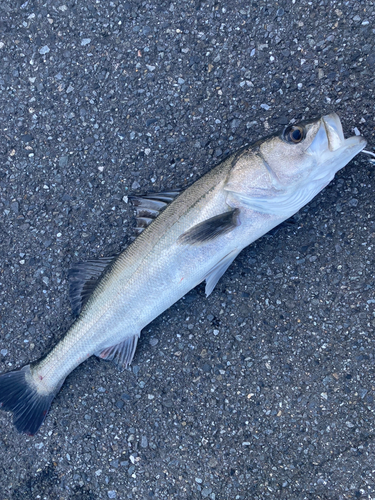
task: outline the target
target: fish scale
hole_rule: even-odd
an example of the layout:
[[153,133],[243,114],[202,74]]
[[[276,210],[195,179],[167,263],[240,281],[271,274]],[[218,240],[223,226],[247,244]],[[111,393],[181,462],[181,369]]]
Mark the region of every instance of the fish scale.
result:
[[[294,214],[331,181],[337,171],[365,147],[365,140],[359,136],[344,139],[341,124],[337,115],[333,113],[311,122],[288,127],[281,133],[243,148],[213,169],[176,197],[176,192],[157,193],[148,197],[134,197],[138,207],[140,236],[115,259],[104,259],[77,264],[70,272],[72,311],[82,311],[69,330],[46,357],[21,369],[0,376],[0,401],[2,409],[14,412],[14,423],[18,431],[33,434],[37,432],[45,417],[52,401],[69,373],[91,355],[114,361],[123,366],[131,364],[142,329],[199,283],[206,279],[206,295],[210,294],[220,278],[241,250],[274,227]],[[173,199],[169,205],[155,218],[168,201]]]

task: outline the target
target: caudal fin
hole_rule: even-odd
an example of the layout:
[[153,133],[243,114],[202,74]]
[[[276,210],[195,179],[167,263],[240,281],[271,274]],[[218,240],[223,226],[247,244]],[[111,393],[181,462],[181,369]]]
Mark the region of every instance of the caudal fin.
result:
[[0,409],[13,412],[13,423],[18,431],[30,435],[34,435],[38,430],[42,424],[48,411],[55,394],[55,393],[44,395],[39,394],[36,387],[33,383],[30,368],[30,364],[19,370],[0,375]]

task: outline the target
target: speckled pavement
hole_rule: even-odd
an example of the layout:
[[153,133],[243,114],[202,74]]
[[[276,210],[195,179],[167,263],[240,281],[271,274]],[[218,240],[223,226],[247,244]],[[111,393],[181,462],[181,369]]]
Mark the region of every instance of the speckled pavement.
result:
[[[1,1],[0,6],[0,264],[0,372],[19,367],[47,353],[73,322],[68,301],[67,271],[74,262],[120,252],[134,237],[134,212],[127,195],[186,187],[240,146],[283,128],[291,120],[310,118],[334,110],[339,113],[348,136],[356,126],[374,150],[375,5],[369,1],[193,1]],[[11,423],[11,415],[0,411],[0,500],[193,499],[229,500],[268,499],[308,500],[375,499],[374,376],[375,280],[374,276],[375,214],[374,197],[375,167],[363,153],[338,174],[335,180],[294,218],[241,253],[208,299],[202,284],[144,329],[131,370],[121,372],[112,364],[92,358],[77,368],[67,379],[38,435],[31,437],[17,434]]]

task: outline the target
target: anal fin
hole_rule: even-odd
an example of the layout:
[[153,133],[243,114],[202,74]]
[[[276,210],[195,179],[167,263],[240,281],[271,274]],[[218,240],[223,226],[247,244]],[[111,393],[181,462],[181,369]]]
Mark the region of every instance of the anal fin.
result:
[[139,334],[136,334],[120,343],[106,348],[100,352],[95,353],[95,355],[102,359],[110,361],[114,361],[118,366],[122,368],[126,368],[132,361],[136,350]]

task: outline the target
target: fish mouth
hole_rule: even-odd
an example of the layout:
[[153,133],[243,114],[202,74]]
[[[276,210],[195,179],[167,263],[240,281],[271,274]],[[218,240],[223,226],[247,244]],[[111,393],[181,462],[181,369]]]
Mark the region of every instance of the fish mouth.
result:
[[310,153],[316,153],[321,154],[327,152],[333,153],[338,152],[332,156],[336,156],[339,151],[345,151],[353,157],[361,151],[366,146],[366,140],[360,136],[353,136],[345,139],[343,132],[342,125],[339,116],[333,112],[333,113],[323,116],[320,121],[320,126],[316,134],[312,143],[308,149]]
[[324,127],[328,142],[328,147],[330,151],[334,151],[340,148],[343,144],[345,140],[343,132],[342,125],[340,119],[336,113],[331,113],[331,114],[323,116],[321,120]]
[[306,152],[316,157],[318,168],[315,170],[313,179],[320,182],[324,180],[327,184],[341,168],[342,168],[366,146],[366,140],[360,136],[353,136],[345,139],[340,119],[338,115],[334,112],[321,118],[319,127],[312,142]]

